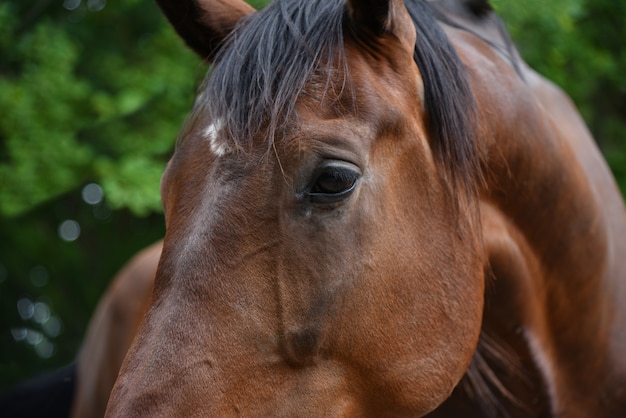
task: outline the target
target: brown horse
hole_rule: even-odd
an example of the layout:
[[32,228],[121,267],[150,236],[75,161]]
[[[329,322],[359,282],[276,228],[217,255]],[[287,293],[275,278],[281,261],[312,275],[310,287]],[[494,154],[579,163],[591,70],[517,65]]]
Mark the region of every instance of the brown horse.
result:
[[522,63],[486,1],[361,0],[281,0],[256,13],[240,0],[158,0],[163,10],[185,42],[213,64],[161,183],[167,230],[150,306],[122,366],[108,405],[108,416],[418,416],[619,417],[626,413],[626,213],[621,196],[589,133],[566,95]]
[[76,386],[72,404],[71,416],[78,418],[99,418],[104,416],[110,393],[122,363],[148,305],[152,291],[156,270],[162,247],[162,242],[157,242],[142,250],[129,261],[115,276],[100,301],[89,324],[82,347],[77,359]]

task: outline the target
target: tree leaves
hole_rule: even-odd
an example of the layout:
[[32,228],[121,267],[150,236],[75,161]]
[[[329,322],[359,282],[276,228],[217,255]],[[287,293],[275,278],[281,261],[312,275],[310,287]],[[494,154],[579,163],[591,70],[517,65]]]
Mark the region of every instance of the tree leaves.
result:
[[160,16],[156,6],[146,13],[147,4],[136,2],[124,3],[102,9],[84,2],[70,12],[54,4],[24,31],[20,31],[27,13],[16,0],[0,4],[0,24],[2,35],[3,61],[0,65],[0,140],[0,215],[15,216],[25,213],[43,202],[61,195],[92,181],[102,184],[110,205],[115,208],[128,208],[140,215],[161,210],[157,172],[162,171],[174,145],[177,131],[194,98],[194,87],[204,70]]

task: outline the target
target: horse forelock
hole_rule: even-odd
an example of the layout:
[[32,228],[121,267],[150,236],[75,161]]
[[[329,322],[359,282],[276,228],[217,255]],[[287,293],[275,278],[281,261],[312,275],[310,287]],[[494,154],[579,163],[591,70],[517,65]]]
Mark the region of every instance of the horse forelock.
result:
[[[344,45],[345,0],[314,1],[292,0],[278,0],[247,18],[231,36],[218,56],[201,89],[202,93],[195,106],[190,119],[195,121],[200,113],[208,113],[210,120],[221,121],[221,141],[229,141],[219,145],[220,149],[245,150],[254,146],[254,138],[264,138],[269,151],[275,140],[283,135],[287,122],[298,121],[296,103],[300,97],[305,96],[311,82],[323,87],[321,96],[335,96],[334,89],[338,86],[350,88],[350,75]],[[418,33],[414,57],[424,81],[424,116],[435,156],[454,192],[459,188],[468,196],[474,196],[476,181],[480,176],[478,151],[475,136],[475,105],[464,67],[447,37],[440,27],[426,0],[413,0],[406,3]],[[335,80],[339,73],[343,80]]]
[[249,149],[253,144],[254,138],[263,137],[267,143],[267,149],[271,149],[275,139],[285,133],[286,121],[297,120],[296,102],[305,92],[312,79],[319,80],[322,72],[327,82],[333,78],[333,71],[324,71],[345,64],[342,24],[343,0],[336,0],[316,2],[295,0],[282,0],[274,2],[252,16],[233,33],[216,59],[216,64],[208,76],[202,88],[207,93],[200,106],[208,111],[210,119],[223,121],[222,133],[233,149]]

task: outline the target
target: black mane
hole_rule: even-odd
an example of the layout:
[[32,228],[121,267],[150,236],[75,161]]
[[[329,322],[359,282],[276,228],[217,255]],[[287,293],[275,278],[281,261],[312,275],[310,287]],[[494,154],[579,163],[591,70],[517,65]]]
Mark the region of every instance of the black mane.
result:
[[[238,28],[223,48],[204,87],[206,93],[196,106],[194,113],[208,111],[214,120],[220,120],[235,149],[248,147],[257,133],[262,130],[270,145],[280,134],[284,121],[297,117],[295,105],[307,82],[320,71],[320,62],[327,68],[337,67],[345,69],[346,79],[350,78],[343,47],[344,20],[346,15],[345,0],[277,0],[265,9],[250,16]],[[426,121],[434,154],[445,169],[444,173],[456,190],[457,180],[463,179],[465,186],[473,189],[473,181],[479,172],[478,153],[475,138],[475,102],[466,77],[466,70],[437,21],[429,3],[424,0],[407,0],[406,4],[418,32],[414,58],[424,80]],[[329,87],[332,72],[327,73]]]

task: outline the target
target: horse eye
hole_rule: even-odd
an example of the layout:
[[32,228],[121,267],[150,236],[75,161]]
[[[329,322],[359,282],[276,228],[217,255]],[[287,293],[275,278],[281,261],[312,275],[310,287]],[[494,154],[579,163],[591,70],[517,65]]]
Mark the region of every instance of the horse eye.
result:
[[335,171],[323,172],[318,178],[312,189],[312,193],[336,194],[347,190],[355,185],[357,177],[350,175],[346,175],[346,173]]
[[317,176],[310,190],[309,194],[312,200],[316,202],[326,203],[338,201],[348,196],[356,187],[357,182],[360,177],[360,173],[352,169],[344,167],[328,166],[322,169]]

